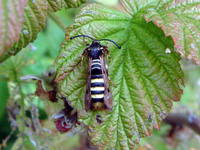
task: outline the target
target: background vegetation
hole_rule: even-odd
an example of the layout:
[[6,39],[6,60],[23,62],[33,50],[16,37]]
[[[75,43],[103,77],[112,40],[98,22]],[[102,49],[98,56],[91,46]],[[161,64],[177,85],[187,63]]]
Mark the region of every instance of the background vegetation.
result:
[[[172,1],[161,2],[157,1],[156,5],[163,13],[166,6],[170,6],[171,10],[158,16],[155,10],[148,13],[144,12],[154,7],[154,2],[139,1],[143,4],[142,10],[135,3],[133,8],[131,3],[127,8],[129,13],[135,13],[136,10],[140,10],[140,13],[136,13],[135,20],[131,20],[131,24],[135,30],[133,33],[137,33],[137,37],[128,35],[127,30],[118,28],[124,26],[129,30],[127,22],[117,22],[118,26],[112,19],[120,18],[128,20],[129,18],[113,9],[114,8],[121,11],[122,7],[116,0],[110,1],[97,1],[112,8],[112,9],[103,6],[86,4],[80,13],[80,8],[74,8],[79,6],[78,2],[83,3],[85,1],[73,1],[64,5],[57,5],[52,3],[51,7],[47,7],[42,1],[36,0],[37,6],[41,12],[37,11],[34,12],[36,18],[41,15],[42,17],[38,19],[40,23],[35,23],[30,10],[37,10],[30,1],[28,6],[25,10],[27,15],[25,18],[26,25],[20,30],[20,39],[8,49],[8,44],[1,44],[3,51],[0,58],[2,62],[0,65],[0,137],[1,149],[10,150],[26,149],[31,150],[50,149],[54,150],[68,149],[79,149],[83,146],[82,137],[78,133],[82,132],[82,127],[65,134],[61,134],[56,130],[54,122],[51,116],[63,108],[62,100],[58,103],[53,103],[35,96],[36,85],[37,81],[27,80],[21,80],[28,77],[25,75],[33,75],[42,78],[45,89],[49,89],[49,81],[53,79],[48,77],[48,72],[53,72],[57,67],[57,73],[56,78],[59,79],[59,75],[68,69],[69,73],[71,68],[80,58],[78,57],[85,47],[81,39],[72,42],[67,39],[69,35],[74,35],[82,33],[88,34],[98,38],[107,37],[117,41],[121,45],[130,50],[135,50],[130,47],[138,46],[138,51],[131,58],[140,66],[144,68],[142,75],[148,75],[152,70],[143,58],[147,58],[147,54],[143,51],[144,40],[148,41],[144,47],[151,51],[155,50],[156,55],[152,58],[148,55],[152,64],[154,57],[162,57],[161,61],[158,66],[161,65],[168,67],[175,84],[172,88],[166,80],[166,86],[160,85],[161,92],[168,90],[171,95],[179,97],[180,83],[174,81],[182,78],[183,76],[180,69],[179,62],[184,73],[184,80],[185,84],[180,102],[174,104],[171,112],[184,114],[189,116],[188,120],[195,120],[200,114],[200,95],[199,91],[200,85],[200,67],[194,63],[199,64],[198,56],[195,52],[199,44],[196,37],[199,34],[198,19],[193,22],[193,26],[184,26],[182,32],[186,38],[182,39],[182,34],[176,32],[172,32],[170,26],[175,19],[168,17],[174,13],[185,14],[180,19],[184,24],[190,16],[194,17],[198,16],[198,7],[200,2],[196,1],[186,1],[176,4]],[[159,105],[162,109],[154,114],[148,115],[150,111],[142,116],[145,121],[152,120],[155,122],[144,122],[133,125],[133,129],[139,128],[139,131],[130,132],[128,126],[124,134],[121,130],[125,124],[129,125],[130,121],[122,120],[117,129],[122,136],[116,137],[118,144],[114,145],[116,149],[133,149],[132,145],[139,143],[135,148],[141,150],[161,150],[183,149],[199,150],[200,139],[197,133],[187,126],[183,125],[171,135],[169,130],[173,127],[165,122],[161,124],[161,130],[153,131],[152,136],[140,139],[147,134],[146,131],[151,132],[152,126],[157,127],[170,109],[171,99],[166,107],[160,104]],[[83,106],[81,99],[77,98],[77,94],[83,96],[85,85],[82,80],[75,82],[78,78],[85,77],[85,73],[87,64],[85,59],[81,65],[76,67],[69,76],[59,82],[59,92],[68,96],[71,101],[73,106],[81,110]],[[115,100],[119,100],[115,94],[118,87],[117,79],[123,74],[117,73],[115,64],[119,66],[122,57],[126,58],[128,55],[122,50],[117,50],[109,44],[111,59],[115,58],[113,62],[109,63],[110,68],[109,72],[114,85],[114,90]],[[92,134],[89,136],[93,137],[94,143],[102,145],[107,142],[107,148],[111,148],[114,142],[115,138],[106,137],[101,140],[103,134],[109,134],[95,123],[95,127],[91,127],[96,135]],[[94,123],[95,113],[90,113],[80,117],[81,121],[90,126]],[[128,111],[117,113],[114,108],[114,115],[118,114],[125,118],[133,115]],[[74,94],[69,92],[74,85],[81,87],[81,91],[77,90]],[[156,39],[160,38],[163,43],[157,45],[152,41],[147,39]],[[142,43],[124,44],[126,39],[132,42],[140,39]],[[152,20],[160,29],[151,22],[149,23],[139,17],[146,13],[145,20]],[[158,67],[153,78],[157,81],[156,77],[161,76],[157,71],[163,71]],[[173,45],[175,40],[175,50],[179,51],[182,55],[181,61],[179,61],[180,57],[174,50]],[[146,83],[145,88],[152,89],[152,84]],[[138,112],[144,111],[145,105],[142,105]],[[129,138],[135,142],[122,142]],[[129,73],[125,70],[123,72],[128,79]],[[161,29],[167,34],[173,37],[165,37],[165,36]],[[134,74],[134,65],[129,71]],[[12,35],[7,36],[8,41],[13,38]],[[145,31],[139,28],[136,24],[141,25]],[[105,32],[112,30],[111,36]],[[114,34],[118,30],[124,31],[118,34]],[[82,73],[75,73],[81,68]],[[108,23],[101,28],[104,21]],[[146,34],[150,31],[156,35]],[[163,15],[167,19],[162,22]],[[85,23],[91,19],[93,23]],[[103,21],[96,23],[94,19]],[[122,100],[129,99],[125,95]],[[154,82],[158,85],[164,82]],[[106,128],[110,129],[108,124],[105,124]],[[173,55],[164,57],[163,54]],[[108,11],[112,15],[106,16]],[[140,98],[134,102],[142,101]],[[8,57],[12,54],[17,54],[14,56]],[[174,69],[179,73],[173,73]],[[34,129],[28,125],[34,125]],[[79,14],[75,21],[74,17]],[[128,0],[123,2],[128,4]],[[84,23],[89,25],[84,27]],[[69,27],[65,32],[65,27]],[[128,85],[128,87],[133,87],[133,85]],[[140,93],[140,89],[135,92]],[[148,97],[143,99],[148,101]],[[111,138],[108,143],[107,138]],[[12,0],[7,2],[14,3]],[[126,62],[130,65],[130,61]],[[122,106],[126,106],[125,102]],[[150,129],[146,129],[148,125]]]

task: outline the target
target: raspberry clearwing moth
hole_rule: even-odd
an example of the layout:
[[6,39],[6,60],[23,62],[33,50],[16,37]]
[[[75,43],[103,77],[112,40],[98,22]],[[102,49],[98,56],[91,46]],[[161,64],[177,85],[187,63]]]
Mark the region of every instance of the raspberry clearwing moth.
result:
[[86,111],[91,110],[107,110],[105,109],[111,110],[112,108],[112,97],[111,92],[110,92],[108,83],[109,83],[108,77],[108,73],[106,68],[105,57],[105,56],[108,52],[107,47],[103,45],[100,44],[100,41],[108,41],[113,43],[116,47],[120,49],[121,47],[115,42],[111,40],[107,39],[105,39],[97,40],[87,35],[78,35],[70,38],[72,41],[72,39],[80,37],[89,38],[92,40],[92,43],[85,49],[83,54],[85,54],[88,56],[89,62],[88,76],[87,83],[85,98],[85,107]]

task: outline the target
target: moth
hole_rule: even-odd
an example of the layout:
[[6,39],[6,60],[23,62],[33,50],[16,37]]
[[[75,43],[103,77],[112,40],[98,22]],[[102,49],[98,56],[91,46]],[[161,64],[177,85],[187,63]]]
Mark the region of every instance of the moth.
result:
[[114,42],[113,40],[105,39],[97,40],[87,35],[78,35],[70,38],[71,40],[78,37],[90,38],[93,42],[87,46],[82,54],[87,56],[89,60],[88,76],[87,83],[85,98],[85,107],[86,111],[91,110],[107,110],[105,109],[111,110],[112,108],[112,95],[109,88],[108,72],[106,67],[105,58],[105,57],[108,52],[107,46],[101,45],[100,41],[107,41],[111,42],[115,45],[120,49],[121,47]]

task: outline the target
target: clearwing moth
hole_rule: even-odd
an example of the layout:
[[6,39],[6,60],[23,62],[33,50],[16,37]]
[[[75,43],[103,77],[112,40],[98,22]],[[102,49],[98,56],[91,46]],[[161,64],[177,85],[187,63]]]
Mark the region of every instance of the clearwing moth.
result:
[[108,73],[106,68],[105,57],[108,52],[107,47],[103,45],[100,44],[100,41],[107,41],[111,42],[117,46],[120,50],[121,47],[117,45],[114,41],[107,39],[105,39],[97,40],[87,35],[78,35],[70,38],[71,40],[78,37],[90,38],[93,42],[87,47],[86,47],[83,53],[84,54],[88,56],[89,62],[88,76],[87,83],[85,98],[85,107],[86,111],[91,110],[107,110],[105,109],[111,110],[112,108],[112,95],[109,89],[109,86]]

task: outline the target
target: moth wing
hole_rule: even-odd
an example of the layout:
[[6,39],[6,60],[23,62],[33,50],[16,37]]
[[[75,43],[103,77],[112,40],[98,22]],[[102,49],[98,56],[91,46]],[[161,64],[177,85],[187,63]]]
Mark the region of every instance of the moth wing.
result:
[[[92,69],[88,69],[88,76],[86,88],[85,101],[85,110],[87,111],[91,109],[91,94],[90,89],[91,83],[90,85],[91,80],[90,82],[91,78],[91,70]],[[92,59],[90,57],[89,59],[89,68],[91,68],[92,63]]]
[[102,71],[104,80],[104,89],[105,87],[104,94],[105,97],[104,98],[104,103],[107,109],[111,110],[112,108],[112,95],[109,88],[109,87],[108,71],[107,70],[105,60],[103,55],[101,58],[100,56],[100,62],[102,67]]

